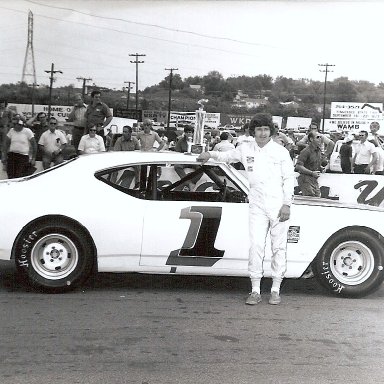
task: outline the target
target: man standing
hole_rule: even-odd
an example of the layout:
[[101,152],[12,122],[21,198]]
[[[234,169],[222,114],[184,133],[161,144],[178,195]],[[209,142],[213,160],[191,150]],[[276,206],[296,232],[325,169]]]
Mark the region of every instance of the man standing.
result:
[[311,123],[308,132],[308,134],[303,137],[302,139],[297,142],[298,150],[300,151],[305,148],[309,144],[309,132],[313,131],[316,135],[320,135],[320,146],[321,152],[325,154],[326,158],[329,159],[332,153],[335,144],[331,139],[324,135],[320,133],[319,133],[317,124],[315,123]]
[[340,156],[340,161],[342,172],[347,174],[351,174],[352,156],[353,156],[352,145],[354,139],[353,136],[346,136],[340,148],[339,154]]
[[382,148],[384,147],[384,140],[379,136],[378,132],[380,128],[380,124],[377,122],[375,121],[370,124],[370,131],[373,137],[373,144],[377,147],[378,145],[381,149]]
[[52,161],[56,166],[64,161],[62,150],[67,145],[67,140],[64,133],[57,129],[57,122],[56,118],[52,117],[49,120],[49,128],[47,131],[43,132],[38,142],[40,148],[42,153],[42,157],[43,169],[47,169],[50,168]]
[[321,197],[321,194],[318,181],[321,171],[321,151],[320,147],[321,143],[321,135],[317,131],[313,130],[308,135],[309,145],[301,151],[297,160],[295,171],[299,172],[300,174],[297,180],[303,196]]
[[[33,167],[35,165],[36,153],[37,147],[33,132],[28,128],[24,127],[24,122],[21,120],[13,121],[14,127],[10,129],[5,138],[4,149],[2,155],[2,161],[4,169],[7,173],[9,179],[14,178],[23,177],[28,175],[28,167],[30,163]],[[29,157],[30,151],[32,155],[31,162]]]
[[72,142],[77,152],[77,150],[81,137],[85,134],[86,126],[86,121],[85,114],[87,110],[87,106],[84,103],[81,94],[77,93],[74,100],[74,106],[71,111],[68,117],[67,122],[73,122],[72,137]]
[[150,151],[154,150],[153,147],[155,141],[157,141],[159,144],[157,151],[159,151],[163,148],[165,144],[164,142],[156,132],[152,131],[152,123],[150,119],[145,119],[143,122],[143,131],[140,131],[137,135],[137,137],[140,143],[142,152],[143,151]]
[[239,136],[237,140],[236,145],[237,146],[241,145],[244,142],[250,142],[254,141],[254,138],[251,134],[250,136],[249,128],[249,124],[248,122],[244,124],[243,128],[244,134]]
[[270,139],[274,132],[274,127],[271,114],[258,113],[252,119],[249,126],[251,135],[255,137],[255,142],[243,143],[234,150],[226,152],[208,151],[199,155],[198,161],[206,162],[211,157],[218,161],[232,162],[241,161],[245,167],[250,185],[249,198],[249,232],[250,236],[249,269],[252,286],[252,291],[246,300],[246,304],[252,305],[261,303],[260,284],[263,273],[263,260],[267,234],[270,233],[272,248],[272,260],[271,265],[273,281],[271,291],[270,304],[277,304],[281,303],[280,292],[280,286],[286,271],[286,254],[287,234],[289,225],[290,209],[294,187],[294,171],[292,161],[287,150]]
[[13,115],[13,113],[11,109],[7,108],[7,101],[5,100],[0,100],[0,152],[1,152],[5,138],[6,134],[8,133]]
[[194,128],[191,126],[185,126],[184,128],[184,132],[183,136],[177,141],[174,151],[184,153],[188,152],[188,142],[192,143],[194,131]]
[[113,148],[114,151],[130,151],[139,150],[140,146],[139,142],[136,137],[132,137],[132,127],[128,126],[124,126],[123,128],[123,132],[122,136],[117,139],[115,144]]
[[353,158],[352,163],[352,171],[357,174],[371,173],[371,167],[376,165],[378,158],[375,145],[368,141],[367,142],[368,135],[367,131],[363,130],[359,132],[359,138],[360,142],[356,148],[356,152]]
[[94,126],[98,127],[97,135],[102,137],[104,142],[105,133],[104,135],[104,128],[110,123],[112,119],[112,115],[110,109],[105,103],[101,101],[101,93],[98,89],[91,92],[91,102],[88,106],[85,113],[86,124],[86,128],[89,129]]
[[81,139],[78,147],[79,153],[80,155],[85,154],[90,154],[94,153],[103,152],[105,151],[105,147],[104,142],[102,137],[96,134],[97,129],[95,125],[89,129],[89,134],[84,135]]

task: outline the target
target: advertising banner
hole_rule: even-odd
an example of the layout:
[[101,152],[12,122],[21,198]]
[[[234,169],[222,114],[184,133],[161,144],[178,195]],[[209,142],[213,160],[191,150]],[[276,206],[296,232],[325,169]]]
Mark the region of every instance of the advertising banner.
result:
[[[349,119],[324,119],[324,132],[354,132],[358,131],[363,130],[370,132],[370,127],[372,123],[380,127],[378,133],[384,135],[384,119],[376,120],[363,120],[355,119],[357,120]],[[322,120],[319,128],[322,129]]]
[[[63,106],[51,105],[51,115],[57,119],[59,123],[65,123],[73,107],[74,106]],[[26,119],[30,119],[32,116],[32,104],[25,104],[9,103],[7,107],[12,107]],[[36,104],[34,107],[34,111],[35,115],[40,112],[44,112],[48,115],[48,105],[40,105]],[[110,108],[112,115],[114,109]]]
[[[189,124],[194,126],[196,119],[196,112],[179,112],[171,111],[170,122],[170,127],[174,127],[182,125]],[[206,112],[204,125],[213,128],[217,128],[220,124],[220,113],[212,113]]]
[[343,102],[331,102],[331,118],[345,119],[370,120],[379,120],[383,119],[383,103],[365,103]]
[[153,110],[143,110],[142,113],[142,121],[147,118],[153,120],[154,122],[166,124],[167,120],[167,115],[168,115],[167,111]]
[[[223,121],[220,123],[223,125],[228,124],[233,125],[236,127],[241,127],[245,124],[250,122],[253,116],[254,115],[239,115],[230,114],[226,115],[223,115]],[[282,116],[272,116],[273,122],[277,124],[278,124],[279,128],[283,127],[282,126],[283,118]]]
[[297,117],[288,117],[287,120],[286,128],[288,129],[292,129],[296,131],[306,131],[309,127],[311,123],[312,119],[311,118]]

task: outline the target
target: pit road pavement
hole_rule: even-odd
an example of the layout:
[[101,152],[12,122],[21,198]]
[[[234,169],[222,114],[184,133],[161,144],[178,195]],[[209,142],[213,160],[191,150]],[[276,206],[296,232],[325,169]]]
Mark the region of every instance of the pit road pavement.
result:
[[374,293],[362,299],[342,299],[330,296],[313,280],[287,280],[282,288],[283,302],[278,307],[267,304],[270,279],[262,283],[263,302],[255,306],[245,306],[244,301],[250,286],[247,278],[230,278],[179,276],[161,276],[130,274],[98,274],[82,287],[65,294],[43,294],[24,287],[18,280],[12,262],[0,262],[0,384],[77,384],[105,384],[124,383],[153,384],[174,383],[178,384],[277,383],[383,383],[384,351],[384,286]]

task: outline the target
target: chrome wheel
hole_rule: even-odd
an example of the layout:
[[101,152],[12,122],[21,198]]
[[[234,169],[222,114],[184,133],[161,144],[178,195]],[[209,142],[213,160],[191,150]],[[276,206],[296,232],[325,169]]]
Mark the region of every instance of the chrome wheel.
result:
[[42,277],[49,280],[56,280],[64,278],[71,274],[75,269],[79,260],[79,253],[77,247],[70,238],[62,234],[48,234],[37,241],[31,252],[31,263],[36,272]]
[[371,275],[374,269],[374,265],[375,261],[373,253],[370,248],[361,242],[357,241],[345,241],[347,242],[340,243],[332,252],[330,256],[330,268],[333,274],[342,284],[357,285],[366,281]]

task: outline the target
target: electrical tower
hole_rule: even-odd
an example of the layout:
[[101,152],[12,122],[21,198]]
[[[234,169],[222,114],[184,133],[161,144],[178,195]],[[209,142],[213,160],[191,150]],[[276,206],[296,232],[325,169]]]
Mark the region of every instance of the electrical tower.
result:
[[135,82],[129,81],[124,81],[124,83],[128,83],[127,92],[128,90],[127,97],[127,101],[126,106],[127,112],[128,114],[129,106],[130,96],[131,84],[135,84]]
[[36,84],[36,78],[35,63],[33,47],[33,15],[31,11],[29,11],[28,16],[28,37],[26,50],[23,68],[22,78],[22,82],[28,83],[27,78],[33,77],[31,83]]
[[80,81],[81,80],[83,81],[82,88],[82,93],[83,103],[84,101],[85,96],[86,82],[88,81],[92,81],[92,78],[77,77],[76,79]]

